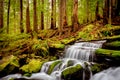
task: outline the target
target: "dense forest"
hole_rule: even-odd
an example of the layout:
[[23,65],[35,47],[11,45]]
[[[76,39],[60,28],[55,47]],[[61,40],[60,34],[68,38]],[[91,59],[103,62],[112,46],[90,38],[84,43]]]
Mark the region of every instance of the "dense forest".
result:
[[[0,77],[2,77],[8,75],[12,73],[18,73],[18,72],[27,76],[29,76],[33,73],[35,73],[39,71],[44,63],[50,61],[56,60],[60,58],[64,55],[64,49],[66,49],[66,46],[73,44],[76,42],[106,40],[108,40],[107,41],[102,48],[109,49],[111,50],[98,50],[98,54],[102,55],[104,55],[99,53],[114,54],[115,52],[115,56],[111,54],[112,59],[116,61],[120,61],[120,50],[119,52],[120,46],[120,0],[0,0]],[[72,80],[74,79],[70,79],[66,78],[63,80]],[[107,57],[109,57],[108,54]],[[110,66],[112,65],[111,63]],[[117,66],[119,65],[118,63]]]

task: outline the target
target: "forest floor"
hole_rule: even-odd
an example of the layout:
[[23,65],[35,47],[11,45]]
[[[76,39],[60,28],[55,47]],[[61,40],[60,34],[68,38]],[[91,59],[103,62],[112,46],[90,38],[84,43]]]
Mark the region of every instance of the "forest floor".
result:
[[[28,65],[32,63],[28,63],[32,60],[33,60],[32,64],[38,62],[38,64],[42,64],[44,62],[52,60],[55,60],[61,56],[63,51],[65,47],[65,45],[67,45],[77,41],[88,41],[95,40],[110,39],[114,39],[119,38],[120,40],[120,26],[118,25],[112,25],[106,24],[108,25],[103,26],[102,21],[96,21],[98,22],[90,23],[85,25],[81,25],[79,26],[79,30],[75,32],[71,32],[69,27],[64,28],[64,30],[61,34],[60,36],[59,31],[60,30],[43,30],[38,32],[38,34],[34,32],[30,34],[24,34],[26,33],[13,35],[7,34],[1,34],[0,37],[1,37],[0,40],[0,73],[2,73],[4,71],[5,74],[9,74],[9,73],[13,72],[14,69],[15,68],[17,67],[18,71],[21,70],[21,71],[26,73],[27,72],[36,72],[40,69],[34,70],[36,69],[28,70],[29,69]],[[11,70],[8,72],[4,70],[9,69]],[[11,65],[15,67],[13,68],[8,66],[12,66]],[[26,66],[23,66],[27,64],[28,64],[26,68]],[[35,61],[33,59],[37,60]]]

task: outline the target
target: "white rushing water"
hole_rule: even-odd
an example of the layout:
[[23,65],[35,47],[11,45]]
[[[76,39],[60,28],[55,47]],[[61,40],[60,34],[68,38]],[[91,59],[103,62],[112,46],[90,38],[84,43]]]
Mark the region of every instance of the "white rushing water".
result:
[[120,80],[120,67],[116,68],[110,68],[101,72],[98,73],[93,76],[90,80]]
[[[1,80],[9,80],[11,78],[21,78],[38,80],[62,80],[61,77],[61,72],[69,67],[74,66],[77,64],[79,64],[84,68],[85,68],[85,64],[83,63],[87,62],[89,65],[89,62],[93,61],[94,54],[95,50],[102,47],[102,44],[106,41],[104,40],[102,41],[86,42],[74,43],[76,44],[72,45],[66,49],[65,50],[65,57],[62,59],[60,59],[61,63],[57,64],[54,68],[51,74],[49,76],[48,74],[48,70],[49,68],[55,61],[52,61],[44,63],[41,69],[40,73],[35,73],[30,76],[32,77],[27,77],[20,75],[22,74],[17,74],[9,75],[0,79]],[[84,80],[85,74],[84,70],[83,73],[83,80]],[[71,62],[70,66],[69,64],[68,66],[68,62]],[[90,75],[92,74],[91,70],[90,73],[91,73]],[[59,60],[55,60],[57,61]],[[90,67],[89,69],[90,70]]]

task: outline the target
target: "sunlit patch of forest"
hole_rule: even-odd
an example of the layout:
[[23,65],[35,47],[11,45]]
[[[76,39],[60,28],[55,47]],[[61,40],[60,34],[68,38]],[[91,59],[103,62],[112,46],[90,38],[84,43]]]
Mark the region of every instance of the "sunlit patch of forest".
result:
[[[34,68],[30,68],[29,64],[33,65],[35,64],[32,63],[36,63],[35,65],[42,65],[44,62],[58,59],[58,58],[64,54],[60,53],[63,51],[66,45],[71,44],[77,41],[81,41],[102,40],[119,40],[120,38],[120,0],[0,0],[0,74],[4,72],[4,74],[0,76],[1,76],[15,72],[19,72],[20,71],[23,73],[27,73],[38,72],[40,66]],[[6,71],[6,69],[9,69],[9,72]],[[12,67],[8,67],[11,66],[12,64]]]

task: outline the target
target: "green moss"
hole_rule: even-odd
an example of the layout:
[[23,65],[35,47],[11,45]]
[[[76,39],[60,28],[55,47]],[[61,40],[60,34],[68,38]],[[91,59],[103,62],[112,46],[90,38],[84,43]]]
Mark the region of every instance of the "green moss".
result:
[[96,73],[101,71],[101,68],[100,64],[93,64],[91,67],[91,71]]
[[64,78],[69,75],[71,75],[83,69],[81,65],[77,64],[77,65],[73,67],[73,66],[66,69],[62,72],[62,76],[64,76]]
[[106,43],[106,46],[116,47],[120,47],[120,41],[112,41],[114,42]]
[[52,66],[51,64],[48,71],[48,75],[49,73],[50,75],[56,65],[62,62],[60,61],[62,60],[59,60],[54,62],[53,61]]
[[48,45],[52,48],[60,49],[64,49],[65,45],[64,44],[60,44],[55,43]]
[[24,65],[20,68],[21,70],[28,73],[37,72],[41,69],[43,63],[39,61],[41,60],[37,59],[39,60],[35,59],[32,59],[28,64]]
[[1,60],[0,67],[0,71],[2,71],[6,66],[10,65],[15,67],[19,67],[19,63],[17,57],[16,57],[12,55],[11,56],[5,57]]
[[98,56],[111,57],[117,59],[119,59],[120,61],[120,51],[116,50],[111,50],[103,49],[99,49],[97,50],[96,50],[95,54],[100,55]]
[[68,44],[75,41],[77,39],[73,38],[67,38],[60,41],[64,44]]

